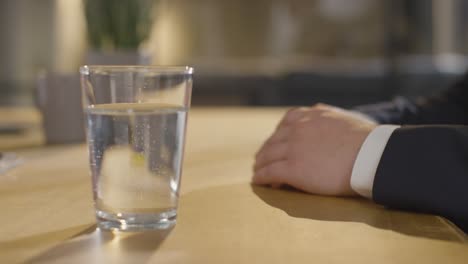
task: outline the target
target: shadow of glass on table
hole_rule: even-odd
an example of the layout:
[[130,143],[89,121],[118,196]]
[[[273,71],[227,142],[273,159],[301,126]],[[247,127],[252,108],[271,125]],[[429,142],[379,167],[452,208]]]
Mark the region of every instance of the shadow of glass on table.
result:
[[400,211],[389,209],[364,199],[356,198],[348,198],[328,197],[308,194],[288,187],[279,189],[275,189],[261,186],[252,185],[253,192],[262,200],[269,205],[280,209],[292,217],[328,221],[357,222],[363,223],[376,228],[389,230],[411,236],[455,242],[467,243],[468,241],[466,236],[452,224],[442,218],[431,215]]
[[[102,231],[94,225],[71,238],[39,255],[28,260],[24,263],[128,263],[131,256],[138,256],[138,262],[146,263],[145,260],[150,258],[173,229],[159,230],[143,232],[116,232]],[[43,240],[43,238],[37,240]]]

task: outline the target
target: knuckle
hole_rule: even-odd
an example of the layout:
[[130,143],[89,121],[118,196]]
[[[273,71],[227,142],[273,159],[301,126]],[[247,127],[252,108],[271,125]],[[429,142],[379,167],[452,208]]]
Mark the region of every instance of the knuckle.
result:
[[322,103],[317,103],[313,105],[312,108],[317,110],[318,109],[323,109],[324,108],[324,104]]
[[308,108],[306,107],[296,107],[298,108],[293,108],[287,111],[286,116],[285,114],[286,119],[294,119],[299,116],[304,114],[304,113],[308,111]]
[[315,104],[312,108],[316,111],[317,111],[321,112],[330,110],[332,108],[328,105],[323,103],[319,103]]
[[317,103],[317,106],[321,108],[330,108],[330,105],[323,103],[319,102],[321,103]]
[[303,133],[310,125],[310,119],[303,119],[305,120],[301,120],[301,122],[297,122],[294,126],[293,129],[297,136],[297,133]]
[[295,114],[298,110],[298,108],[292,108],[288,110],[285,115],[286,117],[290,117],[290,116]]
[[297,117],[298,111],[299,110],[293,109],[291,110],[290,110],[286,113],[285,118],[286,120],[290,120],[294,118],[296,115]]

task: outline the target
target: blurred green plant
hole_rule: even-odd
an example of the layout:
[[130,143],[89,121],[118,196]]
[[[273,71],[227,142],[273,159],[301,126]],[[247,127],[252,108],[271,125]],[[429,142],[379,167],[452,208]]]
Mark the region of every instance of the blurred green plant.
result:
[[84,4],[84,10],[87,27],[88,42],[92,49],[103,51],[116,50],[137,50],[141,43],[148,38],[151,30],[153,19],[153,0],[83,0]]

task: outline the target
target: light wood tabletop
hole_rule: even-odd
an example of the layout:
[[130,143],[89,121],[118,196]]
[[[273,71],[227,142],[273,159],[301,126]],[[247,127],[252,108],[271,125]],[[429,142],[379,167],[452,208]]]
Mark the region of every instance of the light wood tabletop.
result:
[[284,109],[236,108],[191,109],[188,127],[188,134],[177,223],[172,230],[137,233],[114,233],[96,230],[86,148],[84,144],[27,148],[16,151],[25,163],[0,176],[0,263],[464,263],[468,263],[468,248],[466,235],[441,217],[386,209],[364,199],[322,197],[289,190],[280,190],[250,185],[254,153],[270,133],[283,114]]

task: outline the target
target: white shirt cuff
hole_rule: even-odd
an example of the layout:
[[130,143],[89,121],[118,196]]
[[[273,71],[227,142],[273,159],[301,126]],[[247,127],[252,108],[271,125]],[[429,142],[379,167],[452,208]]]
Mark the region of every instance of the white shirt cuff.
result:
[[374,179],[376,172],[378,166],[386,145],[393,131],[401,126],[394,125],[380,125],[373,130],[367,137],[361,147],[354,164],[351,177],[351,187],[354,191],[363,196],[371,199]]

